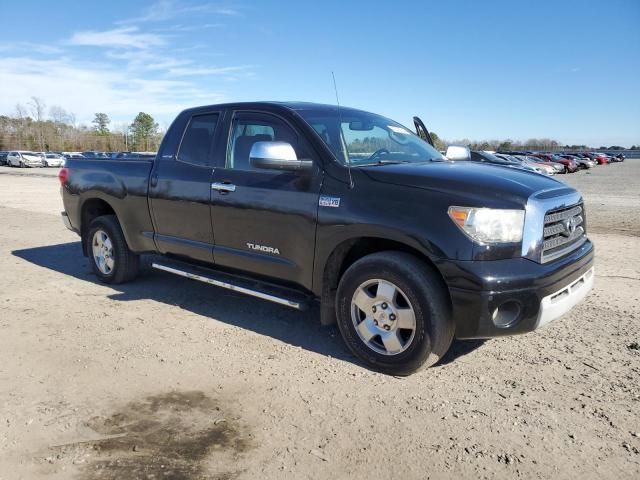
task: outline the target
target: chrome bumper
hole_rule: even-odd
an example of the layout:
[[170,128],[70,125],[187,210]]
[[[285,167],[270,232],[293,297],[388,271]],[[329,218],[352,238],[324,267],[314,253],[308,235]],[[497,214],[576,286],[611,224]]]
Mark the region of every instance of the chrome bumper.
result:
[[543,298],[541,302],[537,321],[536,328],[542,327],[554,320],[565,314],[586,297],[592,288],[595,276],[593,267],[580,277],[565,287]]

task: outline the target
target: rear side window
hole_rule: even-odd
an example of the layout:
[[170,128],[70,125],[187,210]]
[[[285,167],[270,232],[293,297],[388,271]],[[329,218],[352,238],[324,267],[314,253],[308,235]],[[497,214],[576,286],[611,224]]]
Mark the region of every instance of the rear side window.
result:
[[213,143],[219,118],[219,113],[213,113],[211,114],[195,115],[191,118],[185,131],[178,151],[177,160],[183,162],[196,165],[209,166],[213,166]]

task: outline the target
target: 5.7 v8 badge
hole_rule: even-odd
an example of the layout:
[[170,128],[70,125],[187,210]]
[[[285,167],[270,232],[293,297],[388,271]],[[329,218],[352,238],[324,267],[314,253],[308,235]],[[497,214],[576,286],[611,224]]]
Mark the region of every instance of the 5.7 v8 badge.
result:
[[319,198],[319,206],[323,207],[327,207],[338,208],[340,205],[340,197],[336,197],[321,195]]

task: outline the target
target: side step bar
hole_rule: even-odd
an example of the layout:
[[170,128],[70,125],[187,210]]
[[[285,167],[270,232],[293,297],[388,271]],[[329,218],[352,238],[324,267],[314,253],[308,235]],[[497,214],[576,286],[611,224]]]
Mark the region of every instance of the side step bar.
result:
[[[222,274],[217,275],[216,273],[207,271],[203,268],[193,267],[189,265],[165,265],[155,262],[150,265],[155,269],[171,273],[180,276],[251,296],[289,307],[298,310],[306,310],[308,306],[306,301],[301,299],[288,299],[281,296],[254,289],[253,285],[249,285],[249,282],[234,278],[230,275]],[[230,283],[233,279],[237,283]],[[239,285],[246,282],[246,286]],[[219,277],[214,279],[214,275]]]

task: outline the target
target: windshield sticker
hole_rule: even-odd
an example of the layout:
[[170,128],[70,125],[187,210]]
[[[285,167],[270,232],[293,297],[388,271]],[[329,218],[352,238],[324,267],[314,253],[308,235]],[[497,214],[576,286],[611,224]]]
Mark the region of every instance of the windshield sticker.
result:
[[388,128],[394,132],[397,133],[407,135],[411,134],[406,129],[399,127],[391,125],[389,125]]

